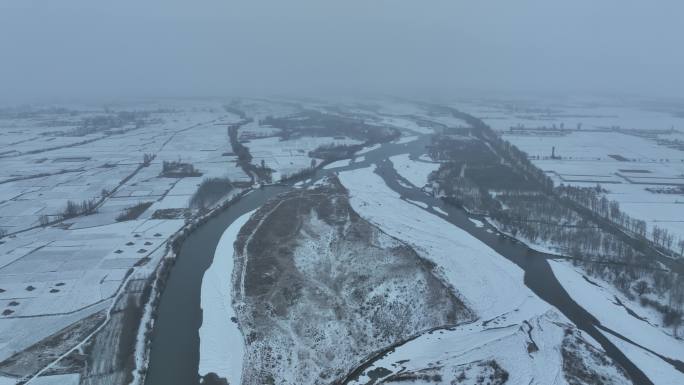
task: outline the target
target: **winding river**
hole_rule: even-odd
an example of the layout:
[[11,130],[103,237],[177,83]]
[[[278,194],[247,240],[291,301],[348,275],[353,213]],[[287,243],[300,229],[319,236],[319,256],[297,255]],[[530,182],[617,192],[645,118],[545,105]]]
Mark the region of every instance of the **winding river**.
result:
[[[290,190],[292,186],[270,186],[252,192],[198,228],[185,240],[161,297],[151,343],[150,358],[146,385],[194,385],[199,383],[198,369],[199,355],[199,328],[202,322],[202,312],[200,306],[200,291],[203,274],[211,263],[216,246],[224,230],[241,215],[257,208],[280,193]],[[404,198],[423,202],[433,207],[438,207],[448,213],[446,220],[466,231],[524,270],[524,284],[543,300],[557,308],[578,327],[599,342],[610,357],[624,367],[636,384],[652,384],[645,374],[598,330],[610,331],[571,298],[555,277],[547,260],[549,255],[538,252],[490,227],[477,227],[468,218],[466,212],[459,208],[447,205],[415,188],[408,188],[398,182],[400,178],[387,159],[391,156],[408,153],[415,157],[423,154],[430,139],[430,135],[420,135],[417,140],[404,144],[389,143],[376,150],[366,153],[364,160],[345,167],[331,170],[322,170],[316,175],[317,180],[334,172],[377,165],[377,172],[389,187],[401,194]]]
[[157,310],[157,316],[152,335],[150,351],[150,359],[145,384],[150,385],[190,385],[199,384],[198,366],[199,362],[199,329],[202,323],[202,311],[200,305],[201,284],[204,273],[212,263],[216,247],[223,232],[231,223],[242,215],[261,206],[265,202],[290,188],[280,186],[272,186],[261,189],[255,189],[216,216],[204,223],[185,239],[165,286]]

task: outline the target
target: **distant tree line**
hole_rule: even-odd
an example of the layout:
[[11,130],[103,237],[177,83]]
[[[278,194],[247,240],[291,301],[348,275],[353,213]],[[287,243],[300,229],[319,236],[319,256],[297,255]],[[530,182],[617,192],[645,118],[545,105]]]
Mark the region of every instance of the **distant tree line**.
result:
[[370,124],[360,118],[344,116],[313,110],[308,110],[303,112],[287,116],[279,117],[267,117],[259,121],[260,125],[265,125],[279,128],[281,130],[279,135],[285,140],[295,136],[332,136],[347,137],[365,141],[367,145],[390,141],[397,138],[401,135],[400,131],[392,127]]
[[66,206],[61,214],[61,219],[67,219],[79,216],[80,215],[89,215],[95,213],[97,210],[97,199],[87,199],[89,200],[84,200],[79,203],[75,202],[71,200],[67,201]]
[[116,217],[116,221],[124,221],[137,219],[140,215],[150,207],[154,202],[140,202],[132,206],[125,208],[121,214]]
[[314,166],[307,168],[294,172],[290,174],[283,174],[280,179],[281,182],[287,182],[299,180],[304,180],[310,178],[314,176],[316,172],[316,168]]
[[[102,115],[88,116],[81,119],[77,126],[67,131],[53,132],[49,133],[50,135],[65,136],[83,136],[109,130],[110,133],[119,133],[114,129],[121,129],[127,126],[133,126],[130,128],[140,128],[145,126],[149,121],[150,111],[119,111],[115,113],[108,112]],[[159,120],[155,120],[157,123]]]
[[161,176],[178,178],[185,177],[195,177],[200,176],[203,174],[197,170],[192,163],[182,162],[180,159],[176,161],[163,161],[162,166],[162,171]]
[[341,144],[329,143],[327,144],[323,144],[312,150],[308,153],[309,157],[321,159],[331,162],[339,160],[352,158],[356,152],[361,150],[365,146],[362,144],[356,144],[352,145],[348,144]]

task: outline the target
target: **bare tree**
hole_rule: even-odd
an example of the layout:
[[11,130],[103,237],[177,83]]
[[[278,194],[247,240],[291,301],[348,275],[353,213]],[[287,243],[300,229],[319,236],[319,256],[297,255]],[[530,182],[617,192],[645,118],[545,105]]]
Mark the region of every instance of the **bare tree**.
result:
[[39,220],[40,226],[44,227],[48,225],[50,221],[48,216],[46,214],[42,214],[41,216],[40,214]]
[[639,280],[633,287],[634,290],[640,297],[648,291],[649,287],[647,282],[643,280]]

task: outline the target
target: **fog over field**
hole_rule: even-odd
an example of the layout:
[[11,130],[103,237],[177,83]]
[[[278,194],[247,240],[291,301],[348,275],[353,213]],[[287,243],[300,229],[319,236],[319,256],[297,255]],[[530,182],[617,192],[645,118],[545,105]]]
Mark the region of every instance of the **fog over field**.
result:
[[12,102],[52,99],[181,96],[204,96],[284,94],[333,94],[359,92],[433,96],[501,92],[586,93],[676,96],[684,85],[684,52],[680,49],[684,28],[680,21],[684,6],[680,0],[663,0],[656,2],[605,0],[548,1],[544,0],[496,1],[429,1],[351,0],[335,2],[312,0],[276,1],[190,0],[103,1],[81,0],[24,0],[0,2],[0,85],[0,100]]

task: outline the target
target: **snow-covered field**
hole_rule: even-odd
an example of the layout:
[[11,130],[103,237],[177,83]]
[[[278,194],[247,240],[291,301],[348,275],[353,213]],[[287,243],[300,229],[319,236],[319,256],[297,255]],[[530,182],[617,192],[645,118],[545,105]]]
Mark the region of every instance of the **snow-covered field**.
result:
[[[678,236],[684,238],[684,222],[682,218],[684,198],[680,195],[657,193],[648,190],[684,185],[684,152],[657,145],[651,140],[620,133],[590,132],[574,132],[561,137],[503,135],[505,138],[530,155],[537,166],[548,173],[557,185],[561,184],[594,187],[599,184],[608,191],[607,198],[618,201],[622,210],[630,216],[647,221],[649,230],[656,226],[667,229]],[[554,145],[558,159],[550,159],[551,149]],[[620,155],[629,161],[622,161],[614,159],[609,155]]]
[[368,147],[356,152],[356,155],[362,155],[378,149],[381,147],[381,144],[375,144],[375,145]]
[[[143,102],[102,106],[72,105],[64,109],[4,110],[0,118],[0,159],[4,167],[0,171],[0,233],[8,235],[0,239],[0,362],[74,323],[108,308],[124,280],[133,273],[139,280],[150,276],[163,256],[167,239],[185,224],[184,216],[191,214],[190,199],[204,179],[222,177],[248,183],[251,179],[237,166],[226,127],[243,119],[220,101],[167,100],[163,102]],[[282,141],[278,138],[279,128],[261,125],[260,121],[270,116],[288,116],[301,110],[296,104],[262,100],[243,100],[236,105],[254,120],[240,129],[239,137],[252,152],[254,165],[263,162],[276,171],[273,179],[311,166],[310,151],[323,144],[357,144],[361,141],[338,137],[295,137]],[[192,164],[201,176],[165,177],[161,175],[163,163],[174,161]],[[78,204],[91,200],[97,208],[94,213],[66,219],[60,218],[70,200]],[[126,209],[141,203],[150,204],[137,218],[121,221],[116,220]],[[117,125],[130,114],[138,114],[125,124]],[[150,163],[142,166],[146,154]],[[363,161],[362,151],[355,161]]]
[[[210,111],[194,112],[160,113],[158,117],[162,122],[129,131],[123,134],[104,136],[96,141],[79,146],[49,150],[32,141],[32,147],[21,154],[11,154],[1,158],[4,166],[0,172],[0,227],[10,233],[38,225],[40,216],[45,215],[52,220],[63,210],[68,200],[99,199],[105,190],[114,194],[109,198],[130,198],[129,201],[158,200],[171,188],[176,180],[169,178],[158,178],[162,162],[180,160],[191,163],[206,177],[225,176],[237,181],[249,180],[240,169],[234,166],[235,158],[222,155],[231,151],[225,128],[216,123],[235,121],[235,117],[219,110],[220,106],[209,106]],[[135,172],[146,153],[157,155],[150,167]],[[5,134],[0,137],[0,154],[4,149],[15,148],[11,145],[15,137]],[[44,138],[40,127],[24,127],[22,132],[34,138]],[[121,180],[133,174],[132,179],[125,186],[119,186]],[[5,127],[12,122],[0,120],[0,127]]]
[[[676,166],[682,167],[681,163],[684,158],[684,153],[678,150],[659,145],[655,142],[642,137],[627,134],[615,131],[586,131],[571,131],[558,136],[540,135],[522,135],[506,132],[504,137],[532,157],[538,157],[542,158],[551,156],[552,147],[555,147],[555,155],[565,160],[583,161],[602,160],[606,161],[610,160],[624,168],[639,168],[633,167],[635,163],[642,163],[647,165],[655,163],[654,167],[658,168],[660,163],[672,163]],[[620,155],[629,161],[618,161],[609,155]]]
[[659,357],[643,349],[625,341],[608,333],[604,333],[609,340],[614,344],[633,362],[640,368],[655,385],[679,385],[684,383],[684,375]]
[[390,160],[398,173],[416,187],[421,188],[427,184],[430,173],[439,169],[440,164],[436,163],[410,159],[409,154],[398,155],[390,157]]
[[[68,114],[46,112],[26,117],[0,117],[0,161],[4,166],[0,171],[0,229],[8,234],[0,240],[0,362],[63,329],[109,307],[116,292],[131,273],[142,280],[153,272],[164,254],[167,239],[185,224],[184,219],[153,219],[155,211],[167,209],[188,210],[190,198],[204,178],[227,177],[234,181],[250,181],[235,163],[225,125],[238,120],[237,116],[224,111],[220,102],[170,101],[166,104],[145,103],[112,107],[108,110],[93,106]],[[82,119],[117,115],[116,109],[127,111],[148,111],[139,127],[133,124],[112,132],[104,130],[82,136],[62,136],[58,133],[80,127]],[[198,177],[161,177],[163,161],[179,161],[192,164],[202,175]],[[69,200],[80,204],[89,199],[97,203],[97,212],[62,220],[59,216]],[[148,201],[152,205],[135,219],[117,222],[117,218],[128,207]],[[155,156],[148,166],[141,167],[144,153]],[[51,222],[41,227],[41,220]]]
[[232,305],[232,291],[231,282],[233,274],[233,261],[234,249],[233,245],[241,228],[247,221],[253,212],[249,212],[236,219],[225,231],[221,237],[217,246],[212,264],[204,274],[201,291],[202,323],[199,331],[200,337],[200,352],[199,373],[201,377],[213,372],[233,384],[240,384],[244,350],[243,336],[236,322],[236,315]]
[[558,128],[562,123],[565,128],[576,128],[579,123],[586,129],[591,129],[609,127],[619,127],[625,129],[658,130],[680,129],[684,128],[684,118],[675,115],[665,107],[657,109],[652,103],[640,101],[621,101],[599,98],[566,98],[562,100],[557,100],[545,98],[525,98],[490,100],[463,100],[451,104],[455,107],[465,112],[481,118],[494,129],[500,131],[507,131],[512,127],[523,126],[527,128],[551,127],[555,124]]

